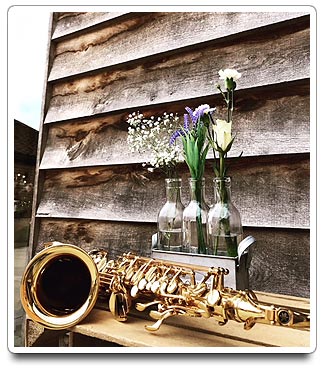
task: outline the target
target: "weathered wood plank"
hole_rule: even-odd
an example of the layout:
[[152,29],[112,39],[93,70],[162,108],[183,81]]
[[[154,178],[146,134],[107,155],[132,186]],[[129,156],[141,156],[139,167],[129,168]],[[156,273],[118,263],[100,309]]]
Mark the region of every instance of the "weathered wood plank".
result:
[[[253,249],[250,270],[250,288],[253,290],[306,297],[310,296],[310,235],[309,230],[244,227],[244,236],[253,235],[257,241]],[[95,248],[103,248],[109,250],[109,256],[114,259],[126,252],[130,251],[136,254],[149,257],[151,253],[151,237],[156,231],[156,223],[111,222],[107,221],[62,219],[55,218],[51,219],[41,218],[39,236],[35,254],[42,249],[42,244],[48,241],[59,241],[77,245],[88,251]]]
[[[133,13],[132,18],[128,17],[113,24],[109,23],[103,28],[90,30],[83,34],[57,43],[55,60],[49,78],[52,81],[62,78],[150,56],[156,54],[168,52],[185,47],[214,40],[222,41],[222,38],[240,34],[260,27],[271,26],[267,31],[273,32],[272,27],[287,26],[292,27],[306,13],[288,12],[229,12],[225,13],[219,12],[169,12],[167,13]],[[53,37],[54,39],[64,34],[74,32],[87,26],[99,23],[124,13],[86,13],[72,17],[64,18],[58,21]]]
[[[237,100],[237,109],[234,116],[234,129],[236,136],[235,144],[229,153],[229,157],[236,157],[243,151],[244,156],[256,156],[272,154],[301,153],[309,152],[310,148],[309,138],[310,134],[309,112],[310,104],[309,95],[277,96],[273,90],[272,94],[250,91]],[[50,124],[46,146],[41,164],[41,169],[87,166],[138,163],[149,161],[149,154],[131,153],[130,149],[127,144],[127,126],[126,121],[128,114],[124,113],[89,120]],[[146,117],[162,115],[163,110],[159,109],[142,110]],[[224,113],[220,108],[218,117]],[[185,105],[182,105],[181,112],[182,116]],[[170,109],[175,106],[170,105]]]
[[178,327],[165,324],[157,333],[150,333],[145,330],[145,325],[154,323],[154,320],[147,321],[146,319],[137,318],[130,316],[126,323],[121,323],[114,318],[110,312],[96,309],[91,312],[84,321],[72,328],[72,331],[89,336],[109,341],[128,347],[205,347],[256,347],[260,345],[256,342],[242,339],[238,340],[230,336],[221,335],[201,332],[197,329],[185,329]]
[[97,248],[102,248],[107,250],[112,260],[126,252],[131,252],[145,256],[150,256],[151,241],[151,237],[157,228],[157,224],[147,223],[130,223],[111,222],[91,220],[50,219],[38,219],[40,222],[40,231],[37,244],[34,250],[34,254],[40,251],[43,247],[43,243],[50,241],[58,241],[76,245],[87,251]]
[[[236,338],[256,342],[260,344],[269,344],[277,346],[290,347],[294,346],[305,347],[310,345],[309,336],[310,338],[309,330],[291,329],[285,327],[264,325],[257,323],[252,329],[247,331],[243,329],[243,325],[230,320],[225,326],[219,326],[213,319],[181,317],[173,317],[164,322],[167,324],[182,327],[197,328],[206,332],[219,334],[228,335]],[[303,309],[309,312],[310,310],[310,306],[309,299],[293,297],[287,295],[271,294],[260,292],[255,292],[260,303],[270,300],[270,304],[273,304],[279,306],[298,309]],[[139,312],[135,312],[136,316]]]
[[57,19],[52,37],[52,40],[57,40],[65,36],[69,36],[74,33],[85,29],[89,32],[91,27],[100,25],[102,23],[110,20],[115,19],[123,15],[129,13],[123,12],[78,12],[66,12],[59,14]]
[[252,258],[250,270],[250,285],[251,289],[267,292],[271,292],[304,297],[310,297],[310,234],[308,230],[294,229],[268,229],[251,227],[253,228],[244,228],[244,236],[253,235],[257,241],[256,245],[252,252]]
[[[37,212],[37,216],[97,219],[119,221],[141,221],[154,222],[157,217],[158,209],[164,204],[164,189],[163,176],[159,173],[149,173],[139,166],[131,165],[124,166],[96,167],[81,169],[59,170],[51,170],[46,172],[41,200]],[[243,224],[249,226],[288,227],[305,228],[309,226],[309,160],[307,155],[288,155],[284,157],[268,157],[250,160],[241,158],[237,164],[232,164],[231,171],[233,178],[233,197],[242,215]],[[183,180],[183,203],[188,203],[188,180],[189,174],[186,165],[182,164],[179,168],[179,175]],[[206,172],[207,201],[213,201],[212,175],[211,162],[208,162]]]
[[226,66],[231,66],[243,73],[238,85],[238,89],[243,89],[294,81],[309,77],[309,29],[301,29],[289,34],[277,32],[274,39],[271,35],[251,36],[246,40],[242,40],[238,43],[204,47],[203,49],[196,49],[170,56],[161,60],[148,60],[139,65],[134,65],[121,68],[112,69],[92,75],[76,78],[71,81],[54,84],[52,96],[45,123],[89,116],[126,109],[136,109],[146,105],[166,103],[214,95],[215,87],[213,83],[208,83],[204,81],[218,80],[217,71]]

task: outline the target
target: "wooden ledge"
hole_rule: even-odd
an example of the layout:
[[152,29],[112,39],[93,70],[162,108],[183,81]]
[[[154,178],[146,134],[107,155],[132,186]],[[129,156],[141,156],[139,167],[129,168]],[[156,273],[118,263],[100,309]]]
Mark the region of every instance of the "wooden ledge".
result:
[[[212,319],[185,317],[171,317],[161,327],[159,331],[152,333],[145,330],[145,325],[155,323],[146,315],[133,312],[137,315],[131,315],[126,322],[117,322],[109,311],[94,309],[84,321],[71,329],[71,331],[88,336],[111,342],[127,347],[310,347],[310,329],[305,330],[257,324],[250,331],[244,331],[242,323],[231,321],[224,326],[220,326]],[[280,295],[256,293],[260,300],[269,303],[303,309],[309,309],[309,300],[305,299]]]

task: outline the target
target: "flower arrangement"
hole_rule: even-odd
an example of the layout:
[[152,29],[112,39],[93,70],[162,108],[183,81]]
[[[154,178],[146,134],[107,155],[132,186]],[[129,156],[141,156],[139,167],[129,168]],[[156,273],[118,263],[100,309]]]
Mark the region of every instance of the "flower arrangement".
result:
[[207,131],[209,124],[209,114],[215,109],[210,109],[210,105],[204,104],[193,111],[190,107],[186,107],[187,114],[184,114],[184,123],[183,127],[174,132],[170,139],[170,146],[174,146],[175,142],[178,137],[182,137],[183,153],[184,159],[190,171],[191,177],[196,180],[200,180],[204,176],[205,161],[209,146],[206,139],[207,137]]
[[181,137],[182,142],[183,154],[184,159],[189,169],[191,176],[190,184],[191,196],[191,201],[184,211],[183,216],[184,250],[193,253],[206,253],[207,248],[206,219],[208,207],[204,201],[204,178],[205,162],[209,147],[207,140],[207,133],[209,128],[211,113],[216,109],[211,109],[209,105],[203,104],[193,111],[190,107],[186,107],[187,112],[184,116],[184,122],[183,127],[174,132],[170,139],[170,146],[174,145],[177,138]]
[[[227,154],[230,150],[234,141],[235,137],[232,137],[232,120],[234,105],[234,91],[236,87],[236,82],[242,75],[234,69],[219,70],[220,80],[224,80],[224,85],[226,90],[224,93],[220,85],[216,85],[224,99],[227,109],[227,114],[226,119],[216,119],[215,124],[212,118],[212,129],[209,129],[209,133],[208,140],[213,149],[215,161],[214,170],[216,177],[222,178],[226,177],[227,169],[225,165],[225,161]],[[219,159],[217,163],[215,151],[218,151]]]
[[131,149],[131,152],[146,153],[150,154],[150,160],[142,165],[144,166],[147,164],[151,166],[148,170],[160,169],[165,172],[166,176],[170,178],[176,176],[176,165],[182,160],[180,147],[176,145],[169,145],[169,135],[178,128],[179,122],[179,117],[175,114],[171,113],[169,114],[165,112],[161,117],[154,117],[146,118],[141,112],[134,112],[128,116],[127,123],[129,124],[127,142]]
[[[238,241],[242,234],[232,234],[232,227],[230,221],[230,210],[232,206],[230,202],[230,189],[227,184],[231,182],[227,175],[228,168],[226,164],[227,155],[233,145],[235,138],[232,134],[232,121],[234,106],[234,91],[241,74],[234,69],[219,70],[219,79],[224,81],[224,90],[219,83],[217,88],[222,96],[226,105],[226,117],[213,119],[216,108],[210,108],[208,104],[203,104],[193,110],[189,107],[185,108],[183,125],[179,127],[179,119],[178,115],[164,113],[161,117],[153,117],[147,118],[139,112],[130,114],[127,120],[129,125],[127,141],[131,148],[132,153],[136,151],[140,153],[149,152],[151,157],[148,163],[151,167],[149,171],[157,168],[162,169],[170,179],[176,176],[176,165],[184,159],[190,172],[191,178],[191,202],[183,212],[183,233],[188,232],[185,226],[191,226],[195,222],[195,230],[190,228],[191,234],[187,235],[188,242],[197,243],[194,252],[201,253],[208,253],[217,254],[219,243],[225,241],[227,250],[227,255],[236,257]],[[213,167],[216,183],[219,184],[217,201],[221,204],[220,208],[215,204],[210,211],[207,221],[205,214],[208,209],[203,196],[205,163],[208,152],[211,147],[215,158]],[[206,234],[206,223],[214,215],[219,216],[216,233],[212,229],[213,224],[207,227],[210,234]],[[185,213],[190,209],[194,216],[185,221]],[[238,212],[237,220],[242,230],[240,216]],[[195,240],[191,240],[194,232]],[[177,144],[179,137],[181,145]],[[211,242],[207,238],[211,238]]]
[[[227,172],[228,168],[225,161],[235,139],[232,135],[232,121],[234,106],[234,92],[237,80],[241,77],[240,73],[233,69],[219,70],[220,80],[224,80],[224,86],[225,90],[224,92],[219,84],[217,87],[223,97],[227,110],[226,119],[220,119],[212,120],[212,129],[208,129],[208,139],[209,143],[212,147],[214,155],[214,171],[216,178],[214,179],[216,195],[216,203],[211,209],[208,215],[208,249],[210,253],[215,255],[222,252],[226,255],[234,257],[237,256],[238,243],[242,240],[242,228],[240,214],[231,201],[231,178],[227,177]],[[218,160],[216,156],[216,151],[218,154]]]

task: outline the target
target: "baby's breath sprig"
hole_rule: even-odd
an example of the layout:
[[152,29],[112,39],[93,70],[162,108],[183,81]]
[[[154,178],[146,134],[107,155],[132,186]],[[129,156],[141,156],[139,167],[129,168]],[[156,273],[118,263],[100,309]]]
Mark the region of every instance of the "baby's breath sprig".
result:
[[169,136],[178,129],[179,123],[179,117],[175,114],[166,112],[161,116],[152,116],[148,118],[139,112],[134,112],[128,116],[127,123],[129,124],[127,142],[132,152],[137,152],[141,154],[148,153],[150,157],[149,161],[143,164],[143,166],[149,165],[148,170],[159,169],[165,172],[167,177],[172,177],[176,176],[176,166],[179,161],[181,161],[181,148],[177,145],[169,145]]

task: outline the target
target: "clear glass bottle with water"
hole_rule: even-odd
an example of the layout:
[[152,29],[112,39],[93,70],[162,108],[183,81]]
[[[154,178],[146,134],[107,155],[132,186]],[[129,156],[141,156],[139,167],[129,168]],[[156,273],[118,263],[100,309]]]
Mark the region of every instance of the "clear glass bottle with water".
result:
[[207,254],[207,239],[206,226],[207,216],[209,208],[205,201],[205,180],[204,178],[197,180],[189,177],[190,195],[190,201],[184,210],[183,217],[183,251],[188,253]]
[[183,213],[184,207],[181,201],[181,178],[165,178],[166,196],[166,202],[159,212],[157,222],[157,246],[159,250],[174,251],[181,251],[183,243],[183,228],[182,230]]
[[207,254],[233,257],[237,257],[237,252],[238,246],[243,237],[243,231],[240,213],[231,200],[231,180],[228,176],[223,178],[214,178],[214,185],[215,203],[211,207],[208,214],[207,225],[208,249]]

